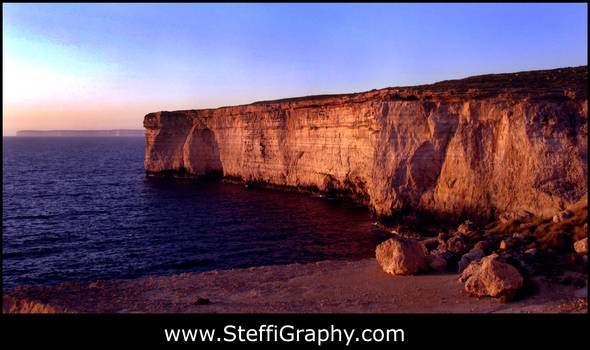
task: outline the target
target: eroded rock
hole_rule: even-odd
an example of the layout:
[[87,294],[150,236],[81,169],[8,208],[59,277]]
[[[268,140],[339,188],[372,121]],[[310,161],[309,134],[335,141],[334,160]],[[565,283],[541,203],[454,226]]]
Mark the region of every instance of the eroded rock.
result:
[[433,250],[426,258],[429,266],[432,270],[440,272],[446,271],[447,267],[447,261],[445,257],[444,253],[438,250]]
[[477,229],[477,227],[475,223],[470,220],[467,220],[457,228],[457,232],[459,232],[465,234],[466,234]]
[[461,255],[469,251],[472,247],[467,238],[464,234],[457,232],[446,242],[446,249],[450,252],[457,255]]
[[509,249],[514,247],[517,243],[514,238],[507,238],[503,240],[500,243],[499,249],[504,250]]
[[445,245],[448,240],[451,236],[448,233],[444,232],[440,232],[437,237],[439,244]]
[[484,251],[485,254],[489,254],[499,247],[499,245],[497,241],[493,239],[485,239],[475,243],[474,248],[478,248]]
[[431,238],[429,238],[421,240],[420,243],[429,251],[433,250],[437,247],[439,243],[437,238],[435,237]]
[[513,239],[524,241],[526,238],[526,236],[524,234],[520,233],[514,233],[513,235]]
[[509,298],[514,297],[516,293],[523,285],[524,279],[517,269],[513,266],[503,262],[499,258],[498,254],[493,254],[473,262],[464,270],[460,277],[460,281],[465,283],[465,291],[471,295],[499,297],[504,296]]
[[579,240],[574,243],[574,249],[577,253],[586,254],[588,253],[588,239],[586,236],[586,238]]
[[483,250],[479,248],[473,248],[467,253],[462,256],[459,262],[458,266],[458,270],[460,273],[464,271],[471,262],[474,261],[481,259],[485,255]]
[[427,253],[422,244],[415,240],[410,238],[404,238],[397,235],[378,245],[376,249],[376,258],[385,272],[395,275],[401,275],[414,274],[420,271],[427,271],[428,269],[426,258]]

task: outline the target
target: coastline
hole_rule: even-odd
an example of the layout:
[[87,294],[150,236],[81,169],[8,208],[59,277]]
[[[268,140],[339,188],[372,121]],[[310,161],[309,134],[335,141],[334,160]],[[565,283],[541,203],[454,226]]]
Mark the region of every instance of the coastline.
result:
[[313,263],[266,266],[195,273],[185,273],[168,276],[155,276],[130,280],[71,281],[55,286],[25,286],[3,291],[3,313],[248,313],[587,313],[587,274],[585,287],[550,283],[539,278],[535,280],[539,292],[522,299],[508,302],[486,297],[479,298],[468,296],[458,278],[458,274],[451,273],[404,276],[392,276],[383,272],[376,259],[370,258],[356,261],[340,260],[330,260]]

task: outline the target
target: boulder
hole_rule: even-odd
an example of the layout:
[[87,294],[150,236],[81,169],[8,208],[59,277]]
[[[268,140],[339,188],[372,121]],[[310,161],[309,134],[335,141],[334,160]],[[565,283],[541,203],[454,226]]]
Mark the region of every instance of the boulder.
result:
[[446,244],[447,240],[451,237],[448,233],[444,232],[440,232],[438,235],[438,240],[439,244]]
[[492,239],[486,239],[476,243],[473,248],[478,248],[484,251],[485,254],[488,254],[494,251],[498,246],[498,242]]
[[447,250],[454,254],[461,255],[469,251],[472,247],[467,238],[464,234],[458,232],[450,238],[446,243]]
[[432,270],[441,272],[446,271],[447,266],[447,262],[442,251],[438,250],[433,250],[426,258],[429,266]]
[[460,260],[458,265],[458,269],[459,273],[463,272],[472,261],[475,261],[480,259],[485,256],[485,254],[483,250],[479,248],[473,248],[467,253],[462,256]]
[[468,220],[467,220],[457,228],[457,230],[458,232],[466,234],[467,233],[473,231],[477,229],[477,226],[472,221]]
[[514,233],[512,237],[512,238],[518,240],[523,241],[527,238],[526,237],[524,234],[520,233]]
[[588,239],[586,236],[586,238],[579,240],[574,243],[574,249],[577,253],[586,254],[588,253]]
[[431,237],[433,238],[429,238],[421,240],[420,243],[429,251],[436,249],[439,243],[437,237]]
[[383,242],[376,247],[376,258],[385,272],[395,275],[404,275],[416,273],[421,270],[427,272],[428,268],[426,257],[427,252],[422,244],[415,240],[410,238],[404,238],[399,236],[395,236]]
[[454,256],[454,254],[445,249],[438,249],[436,250],[430,253],[438,254],[446,260],[452,259]]
[[519,289],[523,287],[523,277],[515,267],[506,263],[502,262],[497,254],[493,254],[473,262],[464,270],[460,277],[460,281],[465,283],[465,289],[470,295],[500,297],[504,296],[509,298],[514,296]]
[[501,249],[508,249],[513,248],[516,244],[515,240],[511,238],[506,238],[500,242],[500,246],[498,247]]

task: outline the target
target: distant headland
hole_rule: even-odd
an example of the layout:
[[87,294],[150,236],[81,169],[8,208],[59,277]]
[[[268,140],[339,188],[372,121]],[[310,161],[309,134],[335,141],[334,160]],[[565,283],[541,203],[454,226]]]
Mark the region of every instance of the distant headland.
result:
[[139,136],[143,137],[145,135],[145,131],[141,129],[116,129],[112,130],[20,130],[16,132],[16,136],[23,137],[33,137],[37,136],[54,137],[90,137],[101,136],[118,137]]

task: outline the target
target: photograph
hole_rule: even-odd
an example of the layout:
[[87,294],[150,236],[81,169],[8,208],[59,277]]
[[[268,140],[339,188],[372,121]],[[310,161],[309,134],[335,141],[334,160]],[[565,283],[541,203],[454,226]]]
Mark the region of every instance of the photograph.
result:
[[99,329],[106,339],[171,346],[189,343],[210,348],[229,346],[355,347],[438,344],[451,345],[457,337],[477,341],[489,337],[497,345],[514,336],[536,332],[535,343],[544,344],[540,334],[585,332],[588,320],[588,3],[158,3],[2,3],[2,136],[2,327],[8,338],[64,344],[78,337],[91,344]]

